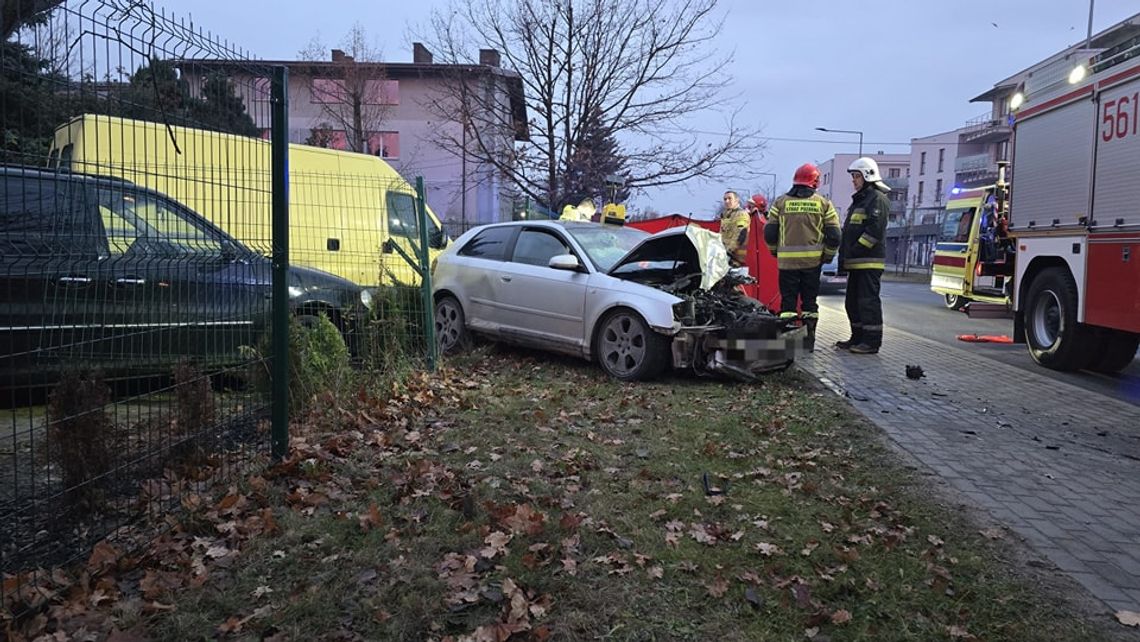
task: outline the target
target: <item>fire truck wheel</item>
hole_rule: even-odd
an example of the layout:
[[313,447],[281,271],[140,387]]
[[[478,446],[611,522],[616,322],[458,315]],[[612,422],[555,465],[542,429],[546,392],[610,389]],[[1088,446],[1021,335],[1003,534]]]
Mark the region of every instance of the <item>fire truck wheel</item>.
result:
[[960,295],[944,294],[944,304],[948,309],[955,310],[961,310],[966,304],[970,302],[970,298]]
[[1103,329],[1096,335],[1096,355],[1090,360],[1089,370],[1106,374],[1116,374],[1131,364],[1140,345],[1140,335],[1114,330]]
[[1025,310],[1026,340],[1033,358],[1038,364],[1052,369],[1066,371],[1078,370],[1086,366],[1090,355],[1089,331],[1077,322],[1077,290],[1075,282],[1066,269],[1053,267],[1041,271],[1029,285]]

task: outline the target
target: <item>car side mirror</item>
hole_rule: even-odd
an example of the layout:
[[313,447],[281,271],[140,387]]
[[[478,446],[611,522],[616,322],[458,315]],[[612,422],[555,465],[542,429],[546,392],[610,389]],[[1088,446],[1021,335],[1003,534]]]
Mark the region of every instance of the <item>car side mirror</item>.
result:
[[580,269],[581,265],[577,257],[573,253],[553,256],[548,262],[548,266],[554,269],[572,271],[576,271]]

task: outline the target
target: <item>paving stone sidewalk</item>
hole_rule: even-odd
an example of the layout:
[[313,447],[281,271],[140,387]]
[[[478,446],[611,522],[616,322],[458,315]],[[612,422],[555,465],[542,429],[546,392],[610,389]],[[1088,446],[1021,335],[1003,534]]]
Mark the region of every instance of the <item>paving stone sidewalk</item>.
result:
[[[878,355],[855,355],[830,347],[848,334],[844,315],[824,312],[816,352],[796,362],[851,402],[863,414],[885,430],[894,443],[1015,532],[1113,610],[1140,611],[1140,407],[994,361],[962,347],[951,347],[887,326],[883,348]],[[905,377],[906,365],[920,365],[927,376],[917,381]]]

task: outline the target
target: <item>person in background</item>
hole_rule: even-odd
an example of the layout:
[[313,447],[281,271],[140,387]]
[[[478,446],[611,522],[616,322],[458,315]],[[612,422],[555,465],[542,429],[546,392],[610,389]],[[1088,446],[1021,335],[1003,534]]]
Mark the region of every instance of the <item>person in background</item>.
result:
[[735,191],[725,191],[723,198],[723,207],[720,218],[720,233],[732,266],[737,267],[746,265],[748,237],[751,219],[749,213],[742,208],[739,196]]
[[747,204],[747,209],[751,215],[766,216],[768,211],[768,202],[765,196],[761,194],[754,194],[752,196]]

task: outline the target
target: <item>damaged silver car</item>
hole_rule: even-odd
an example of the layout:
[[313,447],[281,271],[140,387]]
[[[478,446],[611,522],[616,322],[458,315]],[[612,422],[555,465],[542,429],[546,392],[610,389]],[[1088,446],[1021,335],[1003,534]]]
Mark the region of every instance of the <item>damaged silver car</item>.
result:
[[677,227],[652,235],[638,230],[585,222],[549,221],[522,221],[478,227],[462,235],[439,258],[433,272],[436,336],[444,352],[463,348],[475,334],[497,340],[596,360],[611,376],[623,380],[646,380],[660,375],[666,368],[690,368],[700,374],[715,374],[751,381],[761,373],[786,369],[794,360],[797,347],[802,345],[804,329],[790,329],[760,303],[745,296],[738,287],[752,279],[740,270],[730,270],[720,236],[696,226]]

